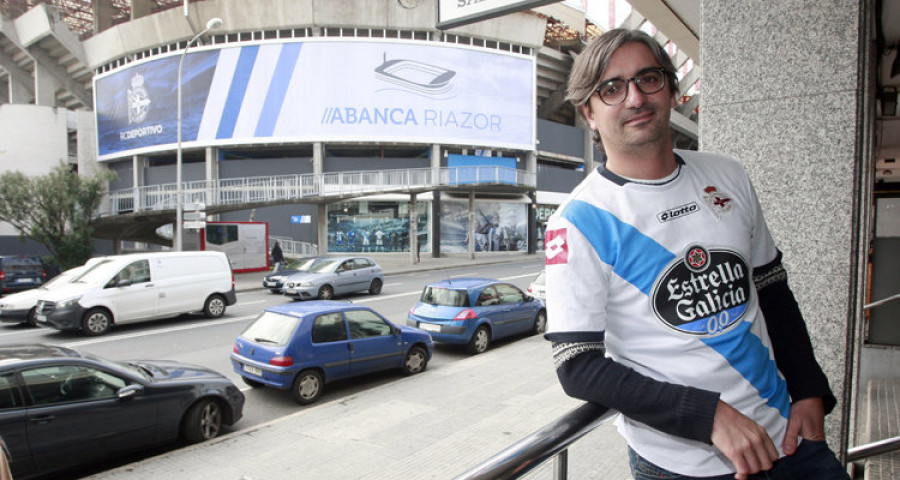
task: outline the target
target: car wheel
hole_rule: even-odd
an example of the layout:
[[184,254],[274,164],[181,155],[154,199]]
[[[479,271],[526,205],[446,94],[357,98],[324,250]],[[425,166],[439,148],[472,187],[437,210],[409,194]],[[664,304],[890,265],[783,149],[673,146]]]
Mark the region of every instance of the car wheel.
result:
[[86,335],[93,336],[98,336],[107,333],[112,323],[112,318],[108,311],[100,308],[95,308],[88,311],[84,316],[82,320],[82,330]]
[[421,346],[414,346],[409,351],[404,362],[403,370],[404,374],[409,375],[420,373],[426,369],[428,360],[426,351]]
[[263,383],[258,381],[247,378],[242,376],[241,378],[245,384],[251,387],[252,388],[261,388],[265,386]]
[[219,433],[222,427],[223,421],[223,414],[221,406],[215,401],[210,399],[203,399],[192,406],[188,411],[184,418],[182,426],[182,435],[185,440],[190,443],[197,443],[215,438]]
[[204,305],[203,312],[207,318],[218,318],[224,315],[226,308],[226,301],[220,294],[213,294],[208,297]]
[[323,285],[318,292],[317,298],[321,300],[329,300],[333,298],[334,294],[333,288],[329,285]]
[[547,318],[545,310],[540,310],[535,318],[533,330],[533,334],[538,334],[542,333],[546,331],[547,323]]
[[376,278],[372,280],[371,284],[368,291],[370,295],[378,295],[382,292],[383,283],[381,279]]
[[23,322],[28,326],[33,327],[37,327],[36,314],[36,307],[32,307],[28,312],[26,318],[26,322]]
[[468,352],[471,354],[480,354],[487,350],[490,343],[490,333],[488,327],[483,325],[478,327],[474,333],[468,344]]
[[321,374],[315,370],[303,370],[296,378],[292,387],[292,393],[295,401],[302,405],[306,405],[312,403],[318,399],[323,390],[323,379]]

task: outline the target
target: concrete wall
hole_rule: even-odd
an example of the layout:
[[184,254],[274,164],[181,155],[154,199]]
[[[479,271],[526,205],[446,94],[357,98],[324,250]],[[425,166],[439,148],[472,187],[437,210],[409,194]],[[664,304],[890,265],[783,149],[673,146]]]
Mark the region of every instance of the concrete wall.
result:
[[[190,4],[190,19],[185,19],[182,8],[171,9],[110,28],[95,35],[84,42],[85,55],[92,69],[132,53],[159,46],[187,40],[204,28],[209,18],[220,17],[224,23],[215,33],[243,32],[300,28],[336,27],[431,31],[439,33],[435,28],[437,2],[424,2],[414,9],[406,9],[398,5],[396,0],[210,0]],[[471,36],[537,48],[543,44],[545,20],[531,14],[518,13],[448,31],[453,34]],[[190,28],[192,23],[197,28],[196,32]]]
[[[859,76],[859,1],[801,2],[787,0],[735,2],[724,0],[706,0],[701,7],[701,64],[703,68],[703,92],[700,121],[700,150],[718,152],[734,156],[748,169],[758,192],[770,228],[783,254],[790,282],[807,322],[817,355],[839,400],[844,387],[846,328],[851,319],[849,297],[853,285],[854,175],[858,167],[855,155]],[[826,426],[830,444],[837,448],[841,418],[840,406],[828,417]]]

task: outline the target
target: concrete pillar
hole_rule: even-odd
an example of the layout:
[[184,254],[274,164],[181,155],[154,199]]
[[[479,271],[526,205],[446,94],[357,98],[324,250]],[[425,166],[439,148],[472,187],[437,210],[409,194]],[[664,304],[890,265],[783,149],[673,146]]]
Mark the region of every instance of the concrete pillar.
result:
[[701,3],[701,62],[703,67],[702,102],[699,125],[701,150],[732,155],[748,170],[759,196],[770,230],[783,254],[790,284],[804,315],[818,358],[840,403],[826,421],[826,435],[837,451],[845,434],[841,427],[853,424],[841,396],[852,385],[845,385],[845,371],[851,364],[846,345],[858,307],[848,292],[854,291],[859,273],[856,266],[863,255],[855,243],[856,228],[865,220],[858,217],[864,165],[859,130],[864,121],[862,87],[868,83],[859,64],[869,60],[858,55],[867,40],[860,37],[862,14],[869,2],[855,1],[800,4],[789,0],[751,0],[739,3],[723,0],[707,0]]
[[39,62],[35,62],[35,104],[41,106],[56,107],[56,92],[60,87],[59,81],[52,75],[48,69],[42,66]]
[[431,148],[430,157],[430,164],[432,172],[432,181],[431,183],[435,185],[440,184],[441,180],[440,171],[441,173],[441,145],[437,144],[433,144]]
[[409,221],[409,232],[410,262],[414,265],[419,263],[418,249],[417,214],[417,194],[413,193],[410,196]]
[[317,226],[318,248],[318,255],[324,255],[328,253],[327,217],[327,204],[317,204]]
[[324,170],[323,171],[324,159],[324,144],[320,142],[314,142],[313,145],[313,156],[312,160],[313,166],[313,174],[322,174]]
[[[207,206],[214,205],[219,203],[218,199],[216,195],[218,191],[219,169],[219,164],[218,159],[220,150],[216,147],[207,147],[205,150],[205,177],[206,183],[205,203]],[[208,220],[217,221],[221,218],[216,214],[214,215],[208,215]]]
[[91,0],[94,22],[94,33],[99,33],[113,26],[113,17],[115,10],[112,5],[112,2],[104,0]]
[[476,242],[475,237],[475,213],[474,209],[475,195],[474,191],[470,191],[468,199],[468,252],[470,260],[475,258],[475,246]]
[[131,21],[154,13],[154,8],[158,8],[158,3],[154,0],[132,0],[131,5]]
[[16,81],[10,77],[8,88],[9,103],[22,104],[31,104],[35,99],[34,94],[30,88],[24,84],[18,81]]
[[140,211],[142,207],[142,200],[141,189],[145,184],[145,178],[147,159],[145,156],[136,155],[132,157],[132,184],[134,196],[134,211]]

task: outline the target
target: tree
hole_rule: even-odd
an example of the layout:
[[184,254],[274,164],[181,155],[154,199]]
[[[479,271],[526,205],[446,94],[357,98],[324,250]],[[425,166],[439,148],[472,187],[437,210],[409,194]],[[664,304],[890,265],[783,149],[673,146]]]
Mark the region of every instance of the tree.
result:
[[45,246],[51,252],[51,262],[65,269],[83,264],[93,253],[91,221],[104,196],[109,181],[115,178],[115,172],[103,170],[89,176],[80,175],[65,163],[61,162],[46,175],[29,177],[18,171],[8,171],[0,174],[0,220],[10,223],[20,234],[22,238],[28,237]]

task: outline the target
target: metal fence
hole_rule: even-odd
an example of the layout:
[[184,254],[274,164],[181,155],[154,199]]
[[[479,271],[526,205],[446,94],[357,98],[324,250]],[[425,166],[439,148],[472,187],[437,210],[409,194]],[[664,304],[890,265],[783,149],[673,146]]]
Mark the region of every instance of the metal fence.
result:
[[[301,174],[182,182],[182,204],[199,203],[207,205],[240,205],[327,197],[332,196],[338,198],[345,196],[433,189],[441,187],[460,187],[490,184],[510,185],[529,188],[536,188],[536,174],[520,170],[494,166],[454,167],[435,169],[428,168],[343,172],[316,174]],[[110,192],[109,197],[110,214],[116,214],[139,211],[176,209],[177,183],[164,184],[129,188]]]

